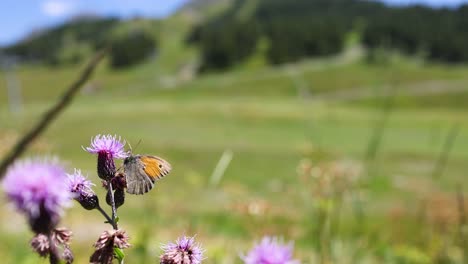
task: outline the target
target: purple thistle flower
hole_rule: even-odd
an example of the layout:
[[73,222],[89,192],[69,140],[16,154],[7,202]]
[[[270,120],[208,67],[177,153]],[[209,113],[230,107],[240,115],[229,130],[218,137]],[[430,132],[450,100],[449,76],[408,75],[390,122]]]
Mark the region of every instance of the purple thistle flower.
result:
[[116,171],[115,164],[113,158],[121,159],[125,158],[129,155],[125,150],[124,152],[125,141],[122,142],[120,137],[109,135],[100,135],[100,134],[92,138],[90,147],[84,148],[87,152],[98,155],[98,162],[97,167],[98,175],[101,179],[108,180],[114,176]]
[[97,208],[99,204],[98,198],[92,189],[91,186],[95,185],[82,175],[80,170],[75,169],[74,174],[67,174],[68,178],[67,186],[69,191],[72,195],[74,199],[80,203],[85,209],[90,210]]
[[285,245],[279,242],[277,238],[271,237],[264,237],[260,243],[256,244],[252,250],[246,256],[242,257],[245,264],[300,264],[300,261],[296,260],[293,260],[293,243],[291,242]]
[[54,160],[38,159],[30,159],[19,161],[10,166],[6,174],[3,184],[3,188],[8,198],[16,208],[28,218],[32,230],[38,233],[47,234],[56,226],[63,212],[63,208],[69,206],[71,197],[70,193],[66,191],[66,179],[65,169]]
[[86,148],[85,150],[93,154],[98,154],[103,151],[107,152],[111,154],[113,158],[122,159],[128,157],[128,152],[124,151],[124,147],[126,143],[125,141],[122,142],[120,136],[118,139],[116,135],[112,136],[113,135],[103,135],[97,134],[91,141],[91,146]]
[[203,250],[200,245],[196,244],[194,237],[187,237],[185,236],[177,239],[176,243],[169,243],[163,246],[162,248],[164,251],[163,255],[160,256],[160,264],[200,264],[203,259]]
[[67,174],[68,178],[68,189],[72,194],[75,199],[81,196],[91,196],[95,195],[95,194],[91,187],[94,185],[91,181],[89,181],[86,177],[82,175],[81,170],[79,170],[75,169],[74,174]]

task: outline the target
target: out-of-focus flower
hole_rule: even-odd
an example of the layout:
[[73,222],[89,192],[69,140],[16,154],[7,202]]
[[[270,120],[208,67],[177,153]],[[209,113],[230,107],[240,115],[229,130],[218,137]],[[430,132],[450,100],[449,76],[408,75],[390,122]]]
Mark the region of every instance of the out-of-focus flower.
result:
[[90,263],[103,263],[107,264],[107,263],[111,264],[114,257],[114,248],[124,249],[132,246],[128,242],[129,238],[124,230],[112,230],[103,232],[97,241],[93,246],[97,249],[93,254],[90,259]]
[[53,240],[58,244],[63,245],[69,245],[70,241],[71,241],[72,233],[71,231],[65,228],[57,228],[53,230],[52,236]]
[[68,179],[67,186],[73,197],[73,198],[81,204],[84,209],[91,210],[97,208],[99,204],[98,198],[92,189],[91,186],[95,185],[81,174],[80,170],[75,169],[74,174],[68,174]]
[[70,264],[73,263],[74,259],[74,256],[69,246],[65,246],[65,247],[62,254],[62,259],[66,261],[65,262],[66,264]]
[[38,235],[34,236],[30,243],[32,249],[42,257],[44,257],[48,256],[50,247],[49,240],[47,236],[43,234],[36,234]]
[[115,164],[113,158],[122,159],[128,156],[128,152],[124,151],[125,141],[122,141],[120,137],[109,135],[96,135],[91,141],[90,147],[84,148],[87,152],[98,155],[97,169],[98,175],[101,179],[108,180],[114,176],[116,172]]
[[194,237],[185,237],[178,238],[175,243],[169,243],[163,246],[164,253],[160,257],[160,264],[200,264],[203,259],[203,250],[200,245],[196,244]]
[[31,227],[34,232],[39,233],[48,234],[58,223],[63,212],[63,208],[70,205],[71,195],[67,190],[67,179],[64,168],[56,161],[49,159],[29,159],[14,163],[8,170],[3,184],[3,188],[8,198],[21,213],[25,214],[29,221]]
[[256,244],[250,252],[246,256],[242,257],[245,264],[300,264],[300,261],[293,259],[293,243],[283,244],[279,242],[277,238],[271,237],[264,237],[260,243]]
[[[72,232],[65,228],[57,228],[52,231],[51,238],[54,244],[54,245],[63,247],[63,251],[62,258],[68,263],[73,263],[73,254],[69,247],[69,245],[71,238]],[[47,257],[50,253],[50,240],[48,236],[44,234],[36,234],[33,238],[30,243],[32,249],[42,257]]]

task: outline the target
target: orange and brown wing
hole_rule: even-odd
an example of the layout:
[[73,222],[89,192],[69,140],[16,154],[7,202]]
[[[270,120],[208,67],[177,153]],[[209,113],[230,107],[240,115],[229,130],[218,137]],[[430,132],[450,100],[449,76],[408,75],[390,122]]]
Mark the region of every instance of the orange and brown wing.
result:
[[161,158],[154,156],[141,156],[141,161],[144,165],[144,170],[146,174],[150,177],[151,177],[153,182],[156,180],[161,178],[167,175],[171,170],[171,166],[168,162]]
[[166,161],[158,157],[152,156],[140,156],[138,155],[129,160],[124,166],[127,184],[127,192],[131,194],[143,194],[147,192],[153,188],[156,180],[161,178],[168,174],[171,169],[171,165]]

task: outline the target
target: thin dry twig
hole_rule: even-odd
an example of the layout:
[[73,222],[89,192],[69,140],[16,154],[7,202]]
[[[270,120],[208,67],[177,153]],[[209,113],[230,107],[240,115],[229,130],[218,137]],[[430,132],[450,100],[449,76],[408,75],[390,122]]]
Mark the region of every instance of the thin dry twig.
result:
[[92,60],[88,64],[76,81],[72,83],[55,105],[48,110],[37,124],[21,138],[7,155],[3,159],[0,164],[0,179],[4,177],[7,167],[14,162],[14,160],[20,156],[34,140],[34,139],[40,135],[65,108],[72,100],[81,87],[88,81],[98,64],[105,56],[107,52],[107,48],[96,54]]
[[460,130],[460,124],[458,123],[454,123],[451,128],[446,137],[445,140],[444,144],[434,167],[433,172],[433,178],[440,178],[445,170],[448,160],[451,151],[453,147]]

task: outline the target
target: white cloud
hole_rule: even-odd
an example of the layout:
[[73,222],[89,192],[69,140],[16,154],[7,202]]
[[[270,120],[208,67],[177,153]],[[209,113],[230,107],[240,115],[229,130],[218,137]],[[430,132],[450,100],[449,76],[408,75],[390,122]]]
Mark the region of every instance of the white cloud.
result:
[[60,0],[48,0],[44,2],[43,1],[41,8],[43,13],[49,16],[57,17],[67,15],[67,14],[71,13],[74,8],[74,4],[70,1]]

